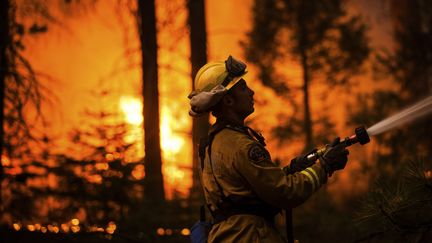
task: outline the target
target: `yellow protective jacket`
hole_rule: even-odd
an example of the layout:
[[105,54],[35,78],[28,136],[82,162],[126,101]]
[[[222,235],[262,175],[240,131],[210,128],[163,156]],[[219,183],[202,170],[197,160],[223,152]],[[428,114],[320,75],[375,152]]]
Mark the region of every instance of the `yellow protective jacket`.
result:
[[[246,127],[228,126],[216,133],[210,145],[211,149],[211,161],[209,158],[208,147],[207,147],[201,175],[201,179],[207,205],[213,215],[219,215],[230,209],[234,204],[236,208],[248,208],[252,205],[266,212],[278,212],[273,209],[284,209],[293,208],[301,204],[307,199],[327,181],[327,175],[320,164],[316,164],[302,171],[291,174],[285,174],[283,170],[272,162],[270,155],[261,142],[247,131]],[[249,213],[240,211],[216,223],[212,228],[208,238],[208,242],[286,242],[268,218],[259,216],[255,213]],[[269,216],[273,218],[274,214]]]

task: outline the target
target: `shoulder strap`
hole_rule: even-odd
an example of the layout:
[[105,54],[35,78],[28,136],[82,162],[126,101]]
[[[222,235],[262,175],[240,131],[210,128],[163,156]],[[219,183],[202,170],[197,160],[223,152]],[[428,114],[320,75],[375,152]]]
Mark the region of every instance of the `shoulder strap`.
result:
[[[204,138],[201,139],[199,146],[199,154],[201,165],[201,169],[203,172],[205,164],[205,159],[206,147],[207,149],[209,158],[210,166],[213,178],[222,196],[222,201],[225,202],[229,200],[227,196],[225,194],[214,173],[213,166],[212,168],[211,153],[211,145],[213,140],[217,133],[218,133],[225,128],[226,128],[226,124],[221,123],[223,124],[215,124],[214,129],[210,132],[208,137]],[[206,189],[203,184],[204,189],[206,190]]]
[[201,138],[199,145],[199,152],[198,150],[201,166],[201,170],[202,172],[204,168],[204,164],[206,148],[209,144],[209,138],[207,137],[203,138]]
[[260,143],[262,145],[265,147],[266,145],[265,140],[261,133],[258,132],[249,127],[246,127],[249,134],[249,136],[250,136]]

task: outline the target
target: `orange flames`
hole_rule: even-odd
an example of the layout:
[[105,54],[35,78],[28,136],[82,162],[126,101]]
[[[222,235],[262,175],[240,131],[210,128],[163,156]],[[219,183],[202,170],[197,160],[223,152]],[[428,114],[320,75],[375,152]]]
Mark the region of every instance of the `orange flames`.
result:
[[[99,13],[91,13],[68,20],[68,33],[55,26],[46,33],[26,42],[26,55],[35,68],[49,74],[59,82],[45,83],[58,98],[54,106],[45,105],[44,110],[49,116],[52,135],[63,138],[55,148],[67,149],[67,132],[81,122],[80,118],[84,107],[89,108],[118,104],[117,108],[130,128],[125,142],[136,143],[136,150],[125,157],[130,160],[144,157],[142,99],[138,91],[141,84],[141,72],[139,66],[140,53],[132,53],[140,45],[133,17],[123,13],[120,18],[114,1],[99,1],[95,7]],[[188,116],[188,102],[187,97],[191,87],[188,34],[186,28],[186,12],[184,1],[172,1],[172,4],[183,6],[180,12],[175,14],[175,23],[167,24],[167,19],[172,20],[172,16],[158,0],[157,18],[159,22],[170,26],[158,26],[160,101],[160,129],[164,179],[167,198],[171,198],[177,191],[186,195],[192,184],[192,173],[191,120]],[[211,1],[206,1],[208,40],[208,61],[223,60],[230,54],[243,59],[239,41],[245,38],[245,33],[250,29],[252,0],[234,1]],[[277,113],[285,107],[282,99],[253,79],[254,69],[250,66],[247,81],[256,92],[256,111],[253,127],[258,128],[268,139],[268,146],[273,156],[282,159],[282,163],[286,163],[301,150],[296,144],[280,146],[270,138],[270,128],[277,124],[284,123],[277,117]],[[90,90],[102,88],[118,96],[106,102],[92,100]],[[102,84],[98,80],[106,79],[106,74],[116,70],[122,70],[126,67],[132,67],[126,71],[117,73],[109,81]],[[143,167],[137,167],[133,174],[135,180],[145,177]],[[288,76],[299,76],[299,70],[288,64],[290,69],[285,70]],[[104,169],[107,164],[100,164],[98,168]],[[3,157],[3,164],[10,163]],[[335,92],[327,96],[339,96]],[[337,112],[337,116],[343,116],[343,112]],[[125,52],[131,54],[125,58]],[[174,36],[181,33],[184,36]],[[346,108],[341,106],[337,110]]]
[[[185,134],[181,134],[175,131],[185,130],[185,127],[189,126],[189,120],[187,116],[183,116],[183,119],[175,120],[171,115],[174,111],[167,107],[162,107],[161,114],[161,120],[160,129],[162,156],[164,162],[163,165],[163,173],[168,198],[171,198],[175,190],[185,195],[186,195],[192,183],[191,179],[186,176],[191,174],[184,171],[191,168],[190,163],[183,155],[185,150],[189,149],[187,145],[187,138],[185,138]],[[130,96],[122,96],[120,99],[119,105],[126,122],[131,125],[129,136],[126,137],[127,142],[131,142],[136,143],[139,148],[138,150],[144,152],[143,135],[143,112],[142,99]],[[143,167],[138,167],[134,170],[133,175],[136,179],[144,177],[144,172]]]

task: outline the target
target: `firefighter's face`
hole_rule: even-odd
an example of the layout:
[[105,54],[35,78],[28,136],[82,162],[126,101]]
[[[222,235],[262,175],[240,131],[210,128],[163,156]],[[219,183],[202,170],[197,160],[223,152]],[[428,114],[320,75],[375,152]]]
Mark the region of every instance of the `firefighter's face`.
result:
[[246,117],[254,112],[254,98],[253,100],[254,91],[248,87],[244,79],[242,79],[234,85],[230,90],[230,93],[233,100],[232,109],[238,114],[244,118],[246,118]]

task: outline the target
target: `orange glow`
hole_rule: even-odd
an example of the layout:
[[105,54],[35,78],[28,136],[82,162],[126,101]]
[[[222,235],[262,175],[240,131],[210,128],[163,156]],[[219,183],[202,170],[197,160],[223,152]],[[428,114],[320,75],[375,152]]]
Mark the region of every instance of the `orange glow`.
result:
[[[43,107],[43,113],[49,114],[50,132],[60,138],[57,145],[53,147],[53,153],[69,153],[68,132],[86,122],[82,117],[83,110],[95,110],[103,108],[119,111],[121,116],[114,119],[124,119],[129,125],[125,142],[135,143],[132,149],[123,155],[127,163],[144,158],[142,103],[142,98],[139,91],[141,87],[141,71],[139,66],[141,57],[138,50],[127,57],[124,56],[125,50],[135,49],[139,42],[135,19],[123,12],[124,25],[118,23],[118,10],[116,1],[98,1],[94,8],[104,12],[106,18],[103,22],[98,15],[91,12],[87,15],[74,18],[67,23],[69,32],[74,33],[72,37],[61,28],[54,26],[47,33],[34,38],[27,38],[25,55],[34,66],[35,70],[45,73],[59,81],[42,84],[50,87],[55,96],[59,98],[59,105],[53,106],[48,105]],[[187,18],[187,13],[184,7],[175,17],[165,14],[163,5],[157,4],[158,19],[164,21],[173,21],[171,28],[162,28],[158,34],[160,75],[159,86],[161,117],[161,142],[163,166],[175,166],[184,172],[183,180],[177,185],[169,184],[171,175],[164,174],[167,199],[171,198],[174,190],[179,188],[186,193],[192,184],[190,131],[191,119],[188,115],[187,95],[190,91],[190,61],[188,57],[189,47],[188,38],[173,38],[172,33],[184,28]],[[106,157],[107,161],[121,157],[108,148],[106,150],[111,154]],[[95,91],[107,90],[111,96],[95,96]],[[179,6],[183,6],[184,0],[171,2]],[[126,34],[123,25],[131,29]]]
[[187,228],[185,228],[181,230],[181,234],[185,236],[191,235],[190,234],[190,230]]
[[[142,124],[143,120],[143,116],[142,111],[143,107],[141,99],[135,97],[129,96],[122,96],[119,103],[119,107],[124,117],[125,121],[130,125],[129,130],[124,139],[125,143],[135,143],[134,149],[127,154],[125,156],[126,161],[135,161],[140,159],[144,157],[143,131],[143,127]],[[118,158],[118,153],[113,153],[114,158]]]
[[2,165],[5,166],[10,166],[11,164],[10,160],[9,159],[6,155],[2,155],[1,160]]
[[178,135],[173,132],[173,127],[175,127],[175,123],[179,122],[179,121],[172,119],[172,118],[168,109],[164,109],[162,110],[161,129],[161,146],[165,157],[168,157],[177,155],[182,148],[185,143],[185,139],[181,136]]
[[23,173],[23,169],[21,167],[15,166],[14,167],[7,170],[7,173],[11,175],[17,175]]
[[424,173],[426,178],[428,179],[432,179],[432,172],[430,169],[429,171],[425,171]]
[[165,230],[162,228],[158,228],[156,232],[158,235],[163,236],[165,234]]
[[41,232],[44,233],[48,232],[47,231],[47,228],[43,226],[41,228]]
[[16,231],[19,231],[21,229],[21,225],[19,223],[15,223],[14,222],[13,227]]
[[[173,116],[175,107],[162,107],[161,112],[161,121],[160,130],[162,157],[164,162],[163,165],[164,177],[166,182],[167,196],[170,199],[174,189],[181,192],[186,196],[192,183],[191,179],[186,177],[184,170],[179,168],[183,166],[188,166],[187,160],[185,158],[182,166],[181,162],[185,149],[190,149],[186,144],[186,139],[185,135],[174,131],[178,130],[182,130],[189,125],[190,122],[187,113],[179,119],[174,119]],[[142,113],[142,101],[137,98],[129,96],[122,96],[119,105],[125,119],[131,126],[129,133],[125,139],[126,142],[133,143],[138,143],[140,148],[142,144],[142,124],[143,120]],[[144,167],[138,165],[131,174],[136,179],[142,179],[144,176]]]
[[90,183],[101,184],[102,182],[102,176],[98,174],[93,174],[95,175],[90,175],[86,176],[86,178]]
[[110,153],[109,153],[105,155],[105,159],[108,161],[110,161],[114,160],[114,155]]
[[[133,17],[124,16],[125,24],[131,30],[124,34],[124,26],[118,25],[116,1],[98,1],[94,8],[104,13],[105,20],[101,22],[100,17],[90,11],[88,15],[75,18],[68,23],[68,28],[73,37],[60,28],[55,26],[47,33],[37,38],[29,38],[25,44],[26,48],[25,55],[34,66],[35,70],[42,71],[59,80],[45,85],[50,88],[60,101],[57,107],[43,107],[51,125],[52,134],[61,139],[58,145],[53,147],[63,153],[67,153],[68,138],[67,134],[71,129],[81,125],[82,110],[104,107],[112,107],[121,114],[117,118],[125,121],[128,125],[128,132],[124,140],[128,143],[135,143],[134,149],[126,154],[115,153],[113,146],[108,146],[106,160],[110,161],[124,157],[127,162],[138,161],[144,157],[142,98],[140,94],[141,83],[140,56],[139,51],[127,57],[124,56],[125,48],[132,49],[139,45],[138,35]],[[169,28],[160,28],[158,35],[159,58],[160,129],[163,169],[166,195],[168,199],[172,198],[174,190],[186,195],[192,184],[192,166],[191,119],[188,115],[188,101],[187,96],[191,87],[188,34],[180,38],[172,36],[183,31],[187,17],[186,9],[182,8]],[[245,34],[251,27],[251,14],[252,0],[230,1],[220,1],[210,0],[205,2],[208,32],[208,61],[223,60],[230,54],[243,60],[243,51],[239,44],[239,40],[245,40]],[[297,141],[281,148],[276,140],[270,136],[273,127],[285,123],[277,116],[282,109],[285,114],[292,114],[292,110],[286,110],[286,102],[260,83],[253,66],[249,64],[248,83],[256,92],[256,109],[251,126],[261,131],[266,137],[269,150],[273,157],[281,159],[283,165],[287,163],[302,150],[302,142]],[[283,74],[293,80],[296,86],[300,85],[301,71],[295,63],[287,62],[280,66],[288,67]],[[99,97],[93,97],[91,91],[96,90],[107,90],[114,96],[102,101]],[[157,4],[157,21],[168,21],[170,17],[163,10],[164,6]],[[144,167],[138,165],[131,174],[136,179],[142,179],[144,175]],[[345,103],[339,102],[334,117],[338,118],[344,116]],[[318,97],[323,85],[317,85],[311,92],[311,97]],[[320,99],[311,100],[312,111],[320,109]],[[21,167],[7,169],[9,174],[16,175],[22,173]],[[98,170],[108,170],[108,163],[95,164]],[[102,177],[89,177],[89,181],[102,184]],[[341,98],[338,89],[325,96]],[[4,155],[1,162],[6,166],[11,165],[10,161]],[[340,132],[344,120],[338,119],[337,128]],[[177,5],[183,5],[184,1],[171,1]],[[369,82],[358,82],[366,86],[371,86]],[[118,73],[113,71],[128,69]],[[55,180],[50,180],[55,188]],[[373,79],[364,75],[368,81]]]
[[120,108],[124,115],[126,120],[129,124],[136,125],[140,125],[143,121],[142,111],[143,109],[142,101],[139,99],[134,97],[126,96],[122,96],[120,99]]
[[109,167],[108,163],[96,163],[95,166],[96,169],[99,170],[108,170],[109,168]]
[[163,163],[163,168],[162,168],[164,179],[167,198],[172,198],[175,191],[179,192],[184,195],[187,195],[192,184],[191,175],[191,170],[186,168],[191,168],[191,162],[190,153],[191,151],[190,138],[180,131],[185,131],[190,125],[190,119],[187,115],[186,110],[184,115],[179,115],[177,118],[172,115],[178,113],[178,107],[181,101],[173,102],[172,107],[162,107],[161,114],[161,143]]
[[70,229],[68,225],[66,224],[61,224],[61,228],[63,232],[68,233]]
[[59,233],[59,227],[57,226],[53,226],[52,231],[54,233]]
[[33,225],[27,225],[27,229],[30,231],[35,231],[35,226]]
[[165,232],[166,235],[172,235],[173,234],[173,230],[171,229],[166,229]]
[[187,195],[190,186],[189,184],[190,180],[185,176],[187,175],[185,171],[179,168],[177,164],[174,164],[170,165],[165,165],[163,168],[164,179],[167,184],[167,185],[171,185],[174,187],[168,192],[168,196],[170,199],[173,195],[174,191],[179,192],[184,195]]
[[74,233],[76,233],[80,231],[80,227],[75,225],[74,224],[71,228],[71,231]]
[[115,223],[111,221],[112,222],[109,222],[107,229],[106,227],[106,231],[108,234],[112,234],[114,233],[116,229],[116,225]]
[[139,180],[143,179],[145,175],[144,165],[140,164],[136,166],[132,172],[132,177],[133,175],[134,179]]
[[35,230],[40,230],[41,229],[41,225],[37,223],[38,224],[33,225],[35,226]]
[[71,220],[71,224],[75,226],[79,225],[80,221],[77,219],[75,218]]
[[115,230],[116,229],[116,225],[115,222],[111,221],[108,223],[108,225],[109,227],[114,229]]

